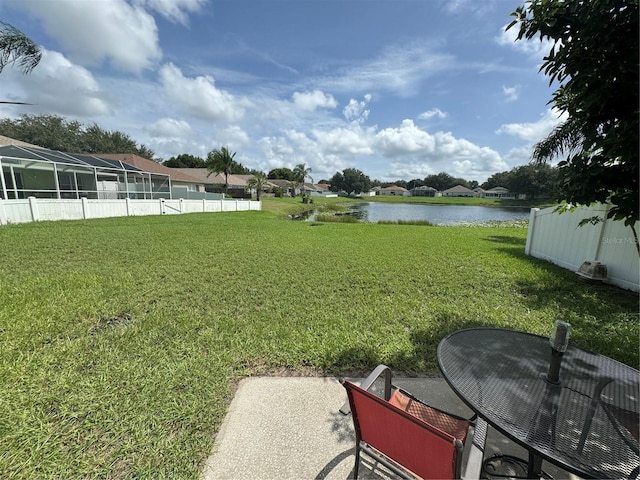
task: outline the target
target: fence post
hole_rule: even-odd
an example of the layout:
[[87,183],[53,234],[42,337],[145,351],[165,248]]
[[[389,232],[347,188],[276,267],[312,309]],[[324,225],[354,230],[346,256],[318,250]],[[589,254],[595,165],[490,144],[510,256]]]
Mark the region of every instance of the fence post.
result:
[[163,215],[165,214],[165,202],[164,198],[161,198],[160,201],[160,214]]
[[82,205],[83,220],[88,218],[88,201],[86,197],[82,197],[81,199]]
[[8,216],[7,216],[4,204],[4,200],[0,198],[0,225],[7,225],[8,223]]
[[126,208],[126,212],[127,216],[131,216],[130,199],[131,198],[127,197],[125,199]]
[[610,221],[607,217],[609,211],[611,206],[610,204],[605,204],[605,210],[603,213],[603,220],[599,222],[598,221],[599,231],[597,236],[598,240],[596,246],[593,260],[598,262],[601,246],[603,242],[603,235],[605,231],[606,224]]
[[205,213],[206,211],[206,199],[203,199],[202,202],[202,208],[203,208],[202,212]]
[[220,212],[223,212],[224,210],[223,203],[224,199],[222,199],[224,198],[220,199]]
[[37,201],[35,197],[28,197],[32,219],[33,223],[39,219],[39,214],[37,205]]
[[185,199],[181,198],[179,200],[179,209],[181,214],[184,213],[184,200]]
[[239,200],[235,200],[235,211],[238,212],[239,210]]
[[538,208],[532,208],[530,211],[530,217],[528,227],[528,232],[526,241],[525,252],[526,255],[530,255],[532,244],[535,226],[536,219],[537,213],[541,210]]

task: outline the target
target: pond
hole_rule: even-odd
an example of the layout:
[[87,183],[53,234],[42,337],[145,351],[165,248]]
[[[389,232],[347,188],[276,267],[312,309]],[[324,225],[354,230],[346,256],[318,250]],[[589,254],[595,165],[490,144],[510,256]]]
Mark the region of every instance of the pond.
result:
[[[472,206],[392,203],[372,202],[363,202],[350,205],[348,213],[361,221],[375,223],[381,221],[427,221],[434,224],[443,225],[512,221],[528,221],[530,212],[530,208]],[[314,220],[314,214],[307,220]]]

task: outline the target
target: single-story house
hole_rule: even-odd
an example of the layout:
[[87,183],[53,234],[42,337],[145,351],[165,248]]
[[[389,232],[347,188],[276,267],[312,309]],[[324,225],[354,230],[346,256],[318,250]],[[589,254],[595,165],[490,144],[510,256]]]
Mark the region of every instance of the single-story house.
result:
[[225,193],[225,181],[228,182],[228,188],[226,192],[228,196],[235,198],[251,198],[255,192],[248,187],[248,182],[254,175],[236,174],[231,174],[225,179],[225,174],[216,174],[212,173],[206,168],[171,168],[170,170],[178,171],[197,179],[203,183],[207,192],[221,193]]
[[442,196],[447,197],[476,197],[476,193],[472,190],[468,188],[461,185],[457,185],[441,192]]
[[0,139],[4,144],[0,146],[0,198],[11,199],[34,197],[42,198],[75,199],[83,197],[91,199],[142,199],[171,198],[171,180],[169,175],[146,171],[122,161],[85,154],[73,154],[36,147]]
[[507,199],[514,199],[518,198],[516,194],[503,187],[498,186],[488,190],[483,190],[480,195],[484,198]]
[[378,189],[378,195],[393,196],[411,196],[410,192],[406,188],[394,185]]
[[[134,154],[97,154],[101,158],[107,158],[122,161],[146,171],[159,174],[169,175],[171,179],[171,186],[172,198],[176,199],[180,198],[187,199],[198,199],[203,198],[214,199],[213,195],[205,195],[207,182],[183,172],[178,169],[169,168],[161,164]],[[220,193],[215,198],[221,198]],[[187,171],[193,169],[183,169]],[[209,183],[213,186],[213,181]]]
[[427,186],[419,186],[410,190],[411,197],[412,196],[435,197],[440,196],[439,193],[435,188]]

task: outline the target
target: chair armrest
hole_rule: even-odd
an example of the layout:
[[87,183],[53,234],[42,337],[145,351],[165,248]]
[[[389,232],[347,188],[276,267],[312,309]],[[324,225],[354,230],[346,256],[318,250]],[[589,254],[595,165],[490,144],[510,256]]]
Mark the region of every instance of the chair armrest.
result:
[[473,437],[471,444],[466,466],[462,479],[465,480],[480,479],[481,477],[484,453],[487,435],[488,424],[481,418],[477,418],[475,425]]
[[[385,365],[380,364],[372,371],[362,383],[360,387],[366,390],[370,388],[380,375],[385,374],[384,400],[389,400],[391,393],[392,374],[390,368]],[[339,410],[342,414],[347,415],[351,412],[348,399]]]

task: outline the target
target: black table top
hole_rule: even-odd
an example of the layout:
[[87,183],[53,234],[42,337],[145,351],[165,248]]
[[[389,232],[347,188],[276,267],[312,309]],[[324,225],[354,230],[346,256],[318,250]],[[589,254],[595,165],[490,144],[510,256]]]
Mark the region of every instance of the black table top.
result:
[[[460,330],[447,336],[438,345],[438,361],[444,377],[452,388],[468,406],[495,428],[541,457],[575,474],[595,478],[626,478],[637,476],[640,463],[638,455],[638,418],[640,414],[640,372],[615,360],[570,346],[563,355],[559,386],[546,381],[551,349],[548,338],[510,330],[487,328]],[[625,427],[615,419],[624,417],[620,412],[626,415]],[[615,411],[617,416],[611,417],[610,411]]]

